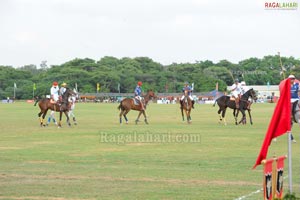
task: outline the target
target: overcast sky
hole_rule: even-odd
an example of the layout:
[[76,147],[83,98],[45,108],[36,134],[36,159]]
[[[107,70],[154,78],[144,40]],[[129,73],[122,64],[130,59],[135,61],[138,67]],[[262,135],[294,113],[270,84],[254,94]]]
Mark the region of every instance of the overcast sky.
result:
[[[279,50],[282,56],[293,56],[300,59],[300,7],[296,10],[264,10],[265,0],[118,0],[0,0],[0,65],[7,65],[18,67],[29,64],[39,65],[45,59],[48,65],[54,65],[61,64],[75,58],[91,58],[97,60],[105,56],[113,56],[119,58],[145,56],[163,64],[190,62],[209,60],[216,62],[223,59],[236,63],[241,60],[252,57],[261,58],[266,55],[275,55]],[[293,0],[299,4],[300,0]]]

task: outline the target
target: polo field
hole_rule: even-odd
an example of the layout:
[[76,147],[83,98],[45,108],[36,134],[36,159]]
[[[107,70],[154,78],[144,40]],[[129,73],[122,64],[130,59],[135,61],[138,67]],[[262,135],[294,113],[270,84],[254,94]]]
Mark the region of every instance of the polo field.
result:
[[[252,169],[258,155],[274,109],[275,104],[266,103],[262,104],[252,104],[252,111],[253,125],[250,125],[247,114],[247,125],[236,125],[231,109],[227,109],[226,116],[227,126],[219,123],[218,108],[211,105],[201,104],[195,104],[195,108],[191,112],[192,123],[182,122],[181,110],[179,104],[157,104],[150,102],[146,111],[149,124],[145,124],[143,120],[135,124],[138,112],[132,110],[127,116],[128,124],[120,124],[118,103],[77,103],[74,111],[78,124],[70,127],[66,124],[66,119],[63,115],[62,128],[58,128],[52,121],[47,127],[40,127],[38,115],[39,109],[31,103],[17,102],[8,104],[0,103],[0,122],[1,126],[0,141],[0,199],[43,199],[58,200],[99,199],[202,199],[206,200],[215,199],[262,199],[263,195],[261,190],[263,177],[262,166]],[[300,196],[300,149],[299,126],[295,125],[292,130],[297,143],[292,143],[293,192]],[[270,144],[268,157],[287,155],[287,135],[285,134]],[[284,193],[287,193],[288,179],[284,179]],[[288,162],[285,161],[284,177],[287,177]],[[50,111],[48,111],[45,120],[49,117]],[[56,121],[60,115],[56,113]]]

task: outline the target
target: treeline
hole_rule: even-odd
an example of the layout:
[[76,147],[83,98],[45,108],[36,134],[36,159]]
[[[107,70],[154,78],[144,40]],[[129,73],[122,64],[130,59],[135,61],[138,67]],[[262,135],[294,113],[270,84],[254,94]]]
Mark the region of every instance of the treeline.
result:
[[281,57],[282,64],[284,71],[282,69],[279,56],[266,56],[261,59],[257,58],[251,58],[243,60],[236,64],[226,60],[221,60],[218,64],[208,60],[204,61],[197,61],[194,63],[175,63],[168,65],[163,65],[147,57],[125,58],[118,59],[118,58],[106,56],[97,61],[89,58],[81,59],[77,58],[60,65],[47,66],[47,62],[43,61],[40,66],[30,65],[26,65],[19,68],[14,68],[10,66],[0,66],[0,98],[13,97],[15,90],[15,95],[16,99],[33,99],[33,94],[40,95],[48,95],[53,81],[66,82],[70,88],[74,88],[76,83],[80,93],[95,93],[97,89],[96,84],[100,83],[100,92],[133,92],[136,85],[137,81],[143,81],[143,90],[152,89],[157,92],[180,92],[184,82],[187,81],[194,84],[195,92],[207,92],[215,89],[217,81],[219,91],[225,91],[227,85],[231,85],[236,77],[247,82],[248,85],[271,85],[278,84],[283,77],[282,73],[287,75],[291,73],[300,78],[300,60],[293,57]]

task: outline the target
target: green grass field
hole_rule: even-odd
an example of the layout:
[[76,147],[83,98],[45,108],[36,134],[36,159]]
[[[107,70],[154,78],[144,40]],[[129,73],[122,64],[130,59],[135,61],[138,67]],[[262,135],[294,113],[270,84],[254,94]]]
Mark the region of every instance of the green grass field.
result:
[[[86,104],[82,103],[76,105],[77,126],[68,127],[63,122],[63,128],[59,129],[52,123],[49,127],[41,128],[37,116],[38,108],[28,103],[16,103],[12,104],[0,104],[0,199],[50,199],[54,200],[77,199],[193,199],[234,199],[262,188],[262,166],[258,166],[256,170],[251,169],[256,160],[274,108],[274,104],[254,104],[252,110],[254,125],[235,126],[231,110],[227,111],[227,126],[218,124],[217,108],[210,105],[196,105],[196,109],[192,110],[192,125],[182,123],[178,105],[164,105],[150,104],[147,110],[149,125],[143,123],[133,124],[138,112],[132,111],[128,114],[129,124],[119,125],[117,104]],[[300,177],[299,168],[300,162],[299,153],[299,127],[294,126],[293,130],[295,138],[298,142],[293,144],[293,190],[299,196],[299,187]],[[287,137],[285,134],[269,147],[269,156],[287,154]],[[262,199],[262,192],[251,196],[245,199]],[[286,192],[288,182],[286,178],[284,184]]]

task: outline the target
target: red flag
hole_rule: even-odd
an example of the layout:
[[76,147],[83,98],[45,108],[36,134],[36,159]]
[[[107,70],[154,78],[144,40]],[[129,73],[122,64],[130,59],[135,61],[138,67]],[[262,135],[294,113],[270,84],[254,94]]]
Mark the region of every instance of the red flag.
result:
[[278,102],[276,106],[270,123],[263,143],[255,164],[252,169],[256,168],[256,166],[261,164],[261,161],[265,159],[267,155],[269,145],[271,144],[272,139],[281,135],[291,130],[291,115],[290,94],[290,79],[286,79],[281,82],[279,86],[280,92],[280,97]]

